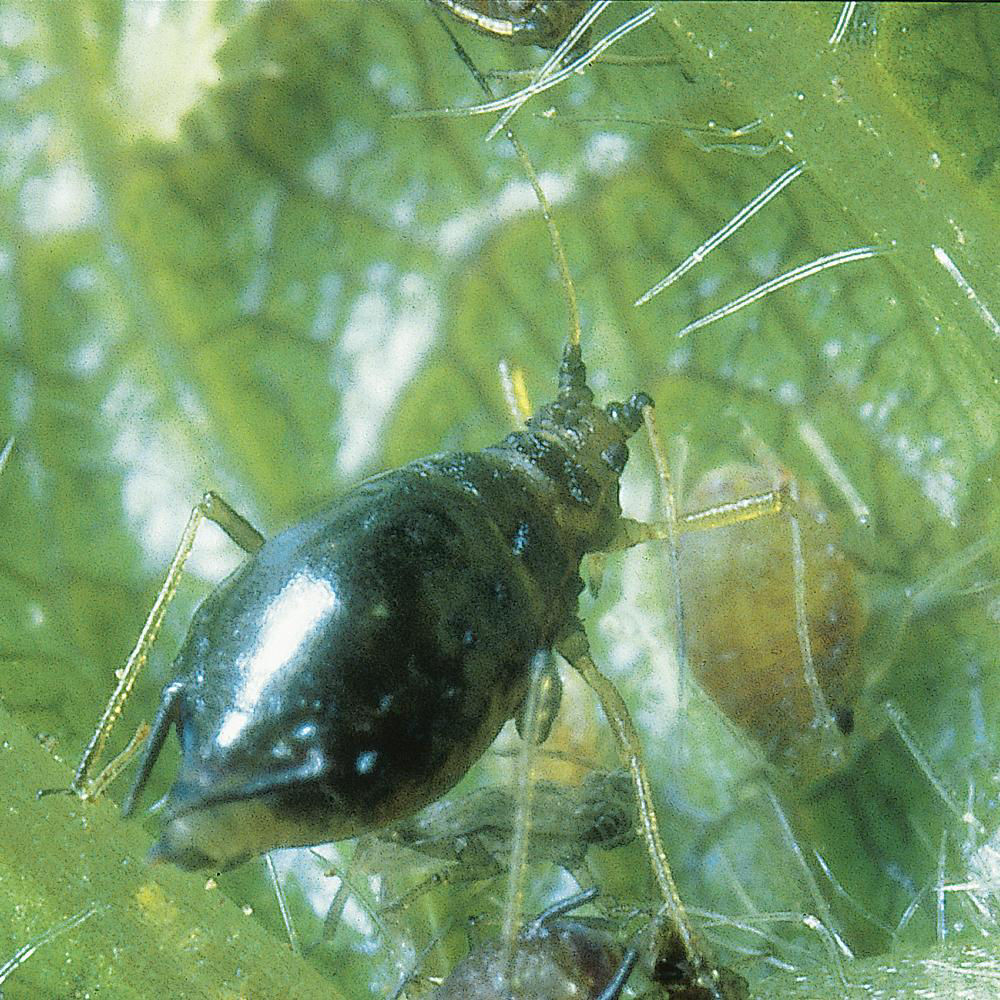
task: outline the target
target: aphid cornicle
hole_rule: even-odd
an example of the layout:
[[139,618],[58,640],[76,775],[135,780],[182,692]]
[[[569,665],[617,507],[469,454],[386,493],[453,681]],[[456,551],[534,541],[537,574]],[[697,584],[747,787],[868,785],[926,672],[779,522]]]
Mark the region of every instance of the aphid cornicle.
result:
[[365,480],[330,507],[271,539],[202,603],[175,662],[175,680],[167,684],[126,810],[141,790],[171,726],[176,724],[182,752],[180,773],[166,800],[166,827],[153,853],[186,867],[227,866],[268,849],[351,837],[408,815],[446,792],[483,752],[525,700],[533,657],[581,629],[576,617],[582,556],[610,545],[620,519],[619,478],[629,455],[626,440],[637,430],[649,398],[641,393],[601,410],[594,405],[578,346],[570,345],[562,358],[557,399],[500,443],[479,452],[439,454]]

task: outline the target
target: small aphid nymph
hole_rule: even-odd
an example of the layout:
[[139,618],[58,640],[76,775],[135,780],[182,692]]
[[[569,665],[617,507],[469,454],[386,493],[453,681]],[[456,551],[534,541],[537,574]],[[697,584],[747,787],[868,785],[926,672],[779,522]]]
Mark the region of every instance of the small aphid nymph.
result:
[[[825,759],[816,707],[805,677],[797,630],[788,522],[781,518],[753,524],[752,531],[738,525],[687,534],[682,538],[680,569],[688,634],[688,661],[693,676],[729,719],[757,739],[767,757],[784,771],[808,782],[819,778],[834,765]],[[836,544],[836,535],[818,498],[807,490],[796,504],[804,566],[804,600],[812,661],[824,701],[840,734],[848,736],[853,728],[853,710],[864,684],[859,646],[867,616],[854,566]],[[732,462],[705,474],[687,498],[694,507],[705,508],[764,489],[773,479],[763,467]],[[720,602],[727,614],[719,615]]]

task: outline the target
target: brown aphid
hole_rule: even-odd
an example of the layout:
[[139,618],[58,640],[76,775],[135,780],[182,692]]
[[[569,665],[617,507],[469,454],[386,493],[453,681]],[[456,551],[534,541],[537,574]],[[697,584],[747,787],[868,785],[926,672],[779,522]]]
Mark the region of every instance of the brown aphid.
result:
[[449,11],[462,21],[484,34],[517,44],[536,45],[547,48],[555,48],[574,26],[589,4],[589,0],[435,0],[437,5]]
[[474,997],[483,1000],[618,1000],[637,958],[635,951],[625,952],[610,934],[564,916],[593,898],[598,892],[592,889],[555,904],[525,926],[510,950],[499,939],[474,950],[456,966],[449,977],[432,995],[435,1000],[466,1000]]
[[[679,557],[689,664],[693,677],[729,719],[754,737],[770,760],[791,775],[812,781],[839,765],[823,750],[824,724],[831,717],[840,733],[847,737],[854,728],[854,706],[864,683],[858,647],[866,616],[854,567],[837,545],[828,514],[815,494],[804,489],[796,507],[804,566],[805,617],[815,670],[829,713],[826,720],[817,716],[815,700],[808,686],[797,629],[793,550],[789,520],[781,517],[684,534],[680,542]],[[686,506],[699,511],[773,487],[774,474],[758,466],[733,462],[706,473],[686,498]]]

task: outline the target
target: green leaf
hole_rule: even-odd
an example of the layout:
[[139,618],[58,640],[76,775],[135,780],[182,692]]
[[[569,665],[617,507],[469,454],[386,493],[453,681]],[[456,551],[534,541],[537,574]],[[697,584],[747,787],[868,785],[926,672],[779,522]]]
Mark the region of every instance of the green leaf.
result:
[[[568,319],[539,210],[509,145],[483,140],[493,117],[394,117],[401,112],[476,104],[482,95],[428,6],[412,3],[132,4],[19,2],[0,10],[0,440],[16,439],[0,481],[0,513],[8,527],[0,557],[3,735],[0,782],[12,803],[0,897],[9,928],[5,955],[87,904],[109,907],[32,956],[5,984],[8,995],[149,995],[173,971],[182,982],[230,983],[223,946],[234,934],[278,983],[331,981],[344,996],[385,995],[415,966],[441,976],[466,949],[469,913],[485,913],[484,936],[502,910],[502,884],[428,892],[381,934],[358,918],[294,963],[260,865],[219,880],[240,905],[251,902],[265,930],[204,891],[199,877],[163,873],[179,926],[200,927],[205,951],[134,935],[145,828],[67,799],[30,800],[36,785],[65,784],[148,611],[193,502],[212,487],[269,535],[366,475],[436,450],[486,446],[510,429],[496,366],[501,357],[523,370],[532,402],[548,399]],[[750,453],[743,426],[793,475],[816,489],[861,580],[869,616],[859,667],[868,679],[851,763],[806,793],[776,782],[798,849],[820,853],[839,883],[819,880],[830,916],[859,955],[903,949],[889,985],[873,965],[845,966],[848,980],[946,996],[935,939],[934,885],[967,880],[973,851],[998,824],[991,790],[998,750],[996,479],[1000,289],[995,53],[999,21],[981,5],[860,5],[843,41],[830,45],[837,6],[670,4],[610,52],[643,59],[599,64],[524,106],[512,122],[550,193],[582,308],[585,358],[602,401],[648,390],[686,493],[701,473]],[[668,848],[685,900],[730,917],[718,948],[731,965],[739,928],[770,912],[814,913],[818,906],[768,796],[753,745],[695,693],[677,721],[668,557],[653,544],[610,562],[600,595],[580,604],[596,655],[634,708],[649,751]],[[115,742],[150,715],[194,605],[239,557],[207,528]],[[640,309],[632,303],[792,163],[803,160],[806,172],[699,267]],[[677,341],[676,331],[770,277],[836,250],[870,244],[889,252],[816,275]],[[591,859],[605,897],[626,906],[654,907],[641,851],[624,848]],[[774,932],[815,996],[843,996],[823,939],[800,924]],[[608,734],[588,695],[572,693],[571,751],[608,763]],[[544,55],[455,26],[480,68],[537,68]],[[420,880],[418,861],[386,851],[355,877],[359,897]],[[651,459],[637,440],[622,499],[629,515],[649,518],[657,509]],[[960,815],[935,791],[881,706],[899,705],[917,746]],[[307,946],[322,934],[304,902],[332,887],[316,870],[292,906]],[[960,893],[945,895],[948,933],[984,920]],[[531,869],[529,906],[541,907],[556,875]],[[617,3],[596,23],[591,40],[641,8]],[[837,480],[816,441],[823,442],[871,519]],[[492,758],[464,787],[506,778]],[[715,595],[721,628],[736,629],[725,595]],[[170,784],[167,754],[154,775],[154,794]],[[760,977],[762,962],[741,962],[745,975]]]

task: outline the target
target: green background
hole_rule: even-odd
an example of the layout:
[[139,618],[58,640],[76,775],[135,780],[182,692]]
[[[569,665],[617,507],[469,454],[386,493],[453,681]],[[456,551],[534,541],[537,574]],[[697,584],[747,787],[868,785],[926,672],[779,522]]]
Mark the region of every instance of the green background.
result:
[[[397,118],[403,112],[475,103],[479,92],[429,8],[419,3],[22,3],[0,9],[0,432],[16,441],[0,482],[0,651],[3,709],[0,959],[72,913],[99,906],[85,925],[43,947],[3,984],[8,996],[384,996],[411,967],[441,976],[474,940],[494,934],[503,881],[427,892],[382,934],[359,921],[325,944],[301,886],[325,880],[300,868],[287,883],[306,960],[293,958],[259,861],[205,892],[203,877],[143,869],[140,859],[156,823],[120,823],[112,804],[31,798],[37,786],[64,784],[139,629],[194,499],[214,487],[269,535],[369,474],[438,449],[485,446],[510,428],[496,367],[502,357],[524,370],[531,399],[547,399],[568,323],[540,214],[508,145],[483,141],[492,117]],[[988,308],[998,312],[998,17],[981,5],[861,5],[843,42],[829,45],[839,5],[667,5],[612,52],[645,59],[597,66],[526,106],[513,121],[552,197],[580,300],[590,380],[603,400],[647,389],[673,456],[685,456],[682,483],[745,452],[743,423],[826,502],[842,546],[859,570],[870,619],[861,657],[869,683],[858,712],[875,721],[886,697],[900,706],[936,777],[982,830],[952,814],[890,727],[870,723],[848,768],[810,792],[774,781],[805,858],[818,850],[836,876],[818,889],[857,954],[897,953],[889,962],[846,967],[850,982],[959,995],[941,968],[955,969],[968,996],[993,996],[996,973],[971,950],[927,964],[936,935],[976,940],[992,921],[956,891],[937,916],[934,886],[967,880],[972,852],[996,828],[998,665],[997,502],[998,335],[932,253],[941,246]],[[648,748],[669,851],[686,900],[730,919],[714,936],[724,958],[754,979],[769,969],[732,951],[754,939],[731,924],[817,908],[767,795],[753,748],[694,692],[681,719],[671,707],[670,587],[666,552],[653,546],[609,561],[600,595],[580,605],[598,658],[635,708]],[[238,557],[207,529],[117,739],[150,713],[194,604]],[[839,248],[891,244],[892,253],[824,273],[678,342],[683,325],[783,270]],[[631,303],[791,163],[802,159],[808,172],[698,269],[641,310]],[[793,923],[776,926],[768,948],[804,974],[808,996],[844,996],[822,937]],[[653,905],[639,851],[592,852],[595,876],[619,913]],[[873,514],[862,527],[798,432],[805,421],[818,431]],[[537,67],[543,55],[455,28],[481,68]],[[622,497],[628,514],[648,517],[657,507],[648,453],[638,441]],[[388,850],[360,881],[391,895],[422,877],[418,859]],[[556,868],[529,868],[529,911],[560,891]],[[607,737],[593,709],[581,730],[607,765]],[[642,7],[615,3],[596,25],[598,34]],[[491,759],[468,782],[504,780]],[[166,790],[173,759],[165,753],[153,791]],[[734,140],[724,130],[760,120],[757,130]],[[752,627],[729,619],[718,595],[720,628]],[[794,994],[772,979],[760,995]]]

